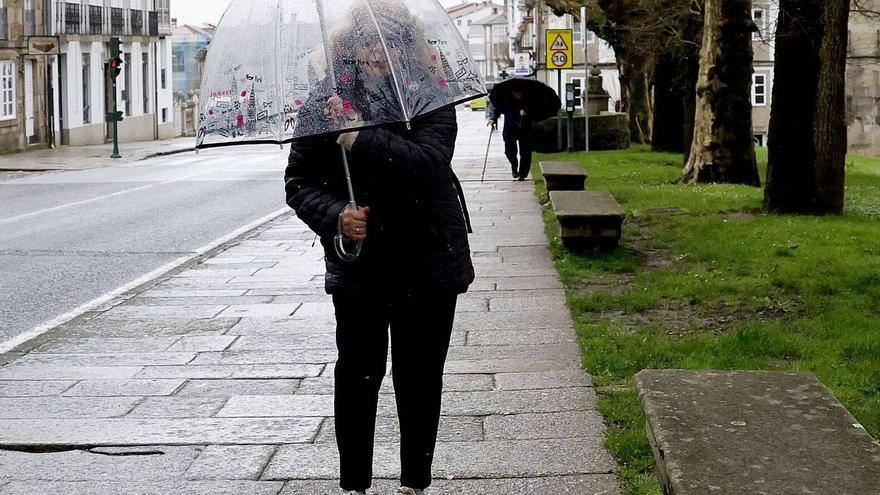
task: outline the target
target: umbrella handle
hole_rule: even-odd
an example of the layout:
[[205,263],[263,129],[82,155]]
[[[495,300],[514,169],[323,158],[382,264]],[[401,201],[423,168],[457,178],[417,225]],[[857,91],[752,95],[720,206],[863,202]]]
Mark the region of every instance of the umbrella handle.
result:
[[[339,233],[335,238],[334,245],[337,256],[344,262],[351,263],[358,259],[362,251],[363,243],[359,241],[357,242],[348,240],[343,234]],[[350,170],[347,154],[344,146],[340,144],[340,148],[342,155],[344,168],[349,194],[349,206],[353,211],[357,211],[358,207],[355,199]],[[353,247],[350,252],[345,246],[353,244]]]
[[[357,260],[361,254],[363,243],[351,241],[341,234],[338,234],[335,238],[334,246],[337,256],[344,262],[351,263]],[[353,245],[351,252],[347,251],[346,244]]]

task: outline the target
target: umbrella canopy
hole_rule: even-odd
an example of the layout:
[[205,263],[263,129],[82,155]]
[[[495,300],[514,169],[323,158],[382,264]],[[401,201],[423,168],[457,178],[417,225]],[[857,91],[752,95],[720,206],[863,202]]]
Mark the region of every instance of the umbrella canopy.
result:
[[[334,132],[343,132],[392,123],[408,122],[430,112],[485,95],[485,86],[466,44],[446,12],[436,0],[233,0],[215,31],[206,59],[199,103],[198,148],[237,144],[282,143],[306,136]],[[328,102],[334,96],[343,112],[335,118],[325,115]]]
[[513,93],[518,92],[522,93],[523,105],[533,121],[540,121],[557,115],[561,107],[561,102],[559,97],[553,89],[541,82],[533,79],[513,78],[497,84],[493,87],[489,97],[493,105],[500,107],[513,104],[515,100]]

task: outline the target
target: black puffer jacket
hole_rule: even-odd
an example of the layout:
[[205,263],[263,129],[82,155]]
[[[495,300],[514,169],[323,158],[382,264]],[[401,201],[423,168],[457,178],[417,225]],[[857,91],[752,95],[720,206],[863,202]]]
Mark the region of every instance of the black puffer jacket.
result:
[[352,264],[341,261],[335,253],[332,241],[338,232],[338,218],[347,203],[347,191],[340,148],[335,137],[330,135],[299,139],[293,143],[285,176],[287,203],[308,226],[320,236],[326,255],[326,291],[331,294],[358,294],[364,291],[381,290],[408,293],[416,291],[441,291],[463,293],[474,280],[464,208],[460,200],[451,164],[457,132],[456,112],[452,108],[439,111],[412,122],[411,129],[398,125],[361,131],[349,155],[352,177],[358,204],[371,207],[362,256]]

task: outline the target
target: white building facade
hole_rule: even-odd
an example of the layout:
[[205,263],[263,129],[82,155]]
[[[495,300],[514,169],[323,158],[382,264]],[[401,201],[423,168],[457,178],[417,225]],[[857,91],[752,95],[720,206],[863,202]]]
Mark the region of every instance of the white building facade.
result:
[[108,68],[110,39],[115,36],[121,39],[123,66],[116,82],[117,109],[122,112],[124,120],[119,125],[120,142],[141,141],[172,138],[175,134],[174,125],[171,56],[170,0],[85,0],[61,1],[52,1],[55,32],[60,36],[62,53],[56,60],[58,79],[54,96],[56,100],[56,144],[63,145],[103,144],[113,137],[106,121],[106,113],[112,110],[112,84]]

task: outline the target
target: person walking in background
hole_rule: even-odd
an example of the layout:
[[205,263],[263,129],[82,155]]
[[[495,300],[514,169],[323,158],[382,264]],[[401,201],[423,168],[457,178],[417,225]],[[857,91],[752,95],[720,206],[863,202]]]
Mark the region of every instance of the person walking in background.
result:
[[[411,126],[392,124],[350,133],[303,138],[293,142],[285,175],[287,202],[322,241],[327,267],[325,290],[334,297],[338,358],[335,368],[335,429],[340,458],[340,486],[345,494],[362,495],[372,486],[373,450],[379,392],[386,370],[390,333],[392,376],[400,426],[401,495],[421,495],[432,483],[432,465],[440,417],[444,367],[450,342],[458,295],[467,291],[475,276],[469,248],[466,206],[451,165],[458,130],[455,109],[448,107],[411,121]],[[300,124],[333,131],[343,122],[381,120],[382,101],[394,94],[392,74],[382,51],[382,41],[403,45],[406,40],[425,39],[420,23],[404,9],[383,12],[396,22],[383,41],[375,32],[369,12],[357,7],[333,41],[336,73],[352,91],[330,91],[333,85],[325,81],[326,92],[318,94],[305,104]],[[364,244],[356,261],[343,260],[333,246],[337,234]],[[358,193],[358,209],[349,206],[339,144],[349,152],[353,185]],[[408,67],[411,74],[428,73],[427,67]],[[412,60],[431,60],[430,53],[415,54]]]
[[504,123],[502,136],[505,144],[505,154],[511,165],[513,178],[523,182],[530,173],[532,159],[534,130],[533,123],[530,117],[522,91],[511,91],[511,98],[491,106],[489,125],[496,131],[498,127],[498,120],[503,114]]

